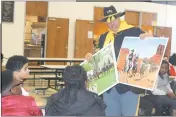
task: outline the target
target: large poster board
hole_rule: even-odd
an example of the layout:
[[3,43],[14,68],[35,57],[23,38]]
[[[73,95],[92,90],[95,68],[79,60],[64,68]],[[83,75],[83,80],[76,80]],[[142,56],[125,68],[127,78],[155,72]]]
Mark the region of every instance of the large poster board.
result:
[[88,90],[89,90],[98,94],[99,95],[100,95],[109,89],[113,87],[119,83],[118,75],[116,65],[117,65],[115,56],[114,47],[112,43],[110,43],[105,47],[100,50],[95,54],[93,56],[90,61],[85,61],[82,63],[81,64],[87,72],[88,80],[87,84]]
[[148,90],[153,90],[158,76],[158,74],[162,60],[164,55],[168,40],[168,38],[160,37],[149,37],[143,40],[138,37],[125,37],[123,42],[121,48],[117,61],[117,68],[119,72],[119,77],[120,83]]

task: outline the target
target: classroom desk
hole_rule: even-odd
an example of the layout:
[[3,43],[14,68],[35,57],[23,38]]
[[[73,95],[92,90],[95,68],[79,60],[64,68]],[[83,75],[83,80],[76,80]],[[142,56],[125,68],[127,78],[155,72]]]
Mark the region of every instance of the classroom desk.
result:
[[[66,67],[66,65],[42,65],[40,66],[48,69],[56,70],[54,71],[57,73],[59,73],[57,72],[62,70],[63,71]],[[60,79],[57,75],[56,73],[56,77],[54,78],[44,78],[42,79],[48,80],[48,88],[52,88],[50,85],[50,80],[55,80],[55,89],[57,89],[57,80],[61,80]]]
[[29,62],[40,62],[38,63],[43,62],[69,62],[71,66],[71,63],[76,62],[82,62],[86,60],[83,58],[28,58]]
[[40,65],[41,67],[49,69],[60,70],[64,70],[66,67],[66,65]]

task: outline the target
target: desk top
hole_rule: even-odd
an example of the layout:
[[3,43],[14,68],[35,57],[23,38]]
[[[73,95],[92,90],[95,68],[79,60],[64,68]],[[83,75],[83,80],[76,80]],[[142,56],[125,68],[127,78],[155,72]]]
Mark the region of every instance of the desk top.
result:
[[29,61],[58,61],[71,62],[82,62],[86,59],[82,58],[28,58]]
[[65,69],[66,67],[66,65],[41,65],[41,67],[49,68],[50,69]]

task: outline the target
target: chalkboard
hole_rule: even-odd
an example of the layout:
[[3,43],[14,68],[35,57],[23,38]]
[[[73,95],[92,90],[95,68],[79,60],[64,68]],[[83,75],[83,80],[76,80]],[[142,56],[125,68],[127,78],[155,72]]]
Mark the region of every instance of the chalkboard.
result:
[[14,1],[2,1],[1,12],[2,10],[1,17],[2,22],[13,22],[14,18]]

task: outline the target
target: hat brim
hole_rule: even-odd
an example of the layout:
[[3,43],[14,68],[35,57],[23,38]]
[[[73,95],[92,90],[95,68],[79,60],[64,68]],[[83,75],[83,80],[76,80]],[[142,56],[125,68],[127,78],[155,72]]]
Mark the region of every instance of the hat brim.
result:
[[[126,14],[124,13],[126,12],[121,12],[112,16],[116,17],[114,18],[118,18]],[[106,17],[100,20],[98,21],[103,22],[107,22],[108,17]]]

